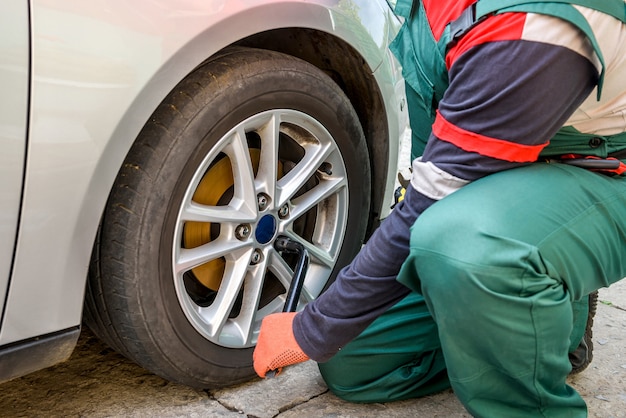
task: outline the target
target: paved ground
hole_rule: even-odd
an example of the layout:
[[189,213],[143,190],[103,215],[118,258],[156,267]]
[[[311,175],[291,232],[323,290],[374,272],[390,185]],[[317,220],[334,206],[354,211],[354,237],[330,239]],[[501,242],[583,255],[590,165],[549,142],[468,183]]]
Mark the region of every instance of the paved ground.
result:
[[[109,349],[86,329],[74,354],[68,362],[0,385],[0,416],[15,417],[151,417],[235,417],[262,418],[331,417],[336,418],[359,417],[366,418],[383,417],[469,417],[450,391],[421,399],[387,404],[357,405],[344,402],[329,393],[312,362],[288,368],[283,374],[272,380],[256,380],[240,386],[224,390],[203,392],[170,383],[145,371]],[[611,288],[602,290],[594,330],[595,358],[589,369],[571,379],[571,383],[588,402],[591,418],[626,417],[626,279]]]

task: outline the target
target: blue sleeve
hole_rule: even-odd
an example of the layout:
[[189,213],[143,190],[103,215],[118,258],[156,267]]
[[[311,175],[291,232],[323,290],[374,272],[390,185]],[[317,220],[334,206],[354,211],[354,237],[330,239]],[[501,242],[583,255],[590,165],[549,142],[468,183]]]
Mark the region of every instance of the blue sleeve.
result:
[[395,280],[396,276],[409,251],[410,228],[421,212],[434,202],[409,187],[403,200],[381,224],[350,265],[341,270],[335,282],[317,299],[306,306],[304,311],[295,316],[293,329],[296,340],[305,353],[315,361],[322,362],[329,360],[342,347],[357,336],[379,316],[409,293],[409,289]]

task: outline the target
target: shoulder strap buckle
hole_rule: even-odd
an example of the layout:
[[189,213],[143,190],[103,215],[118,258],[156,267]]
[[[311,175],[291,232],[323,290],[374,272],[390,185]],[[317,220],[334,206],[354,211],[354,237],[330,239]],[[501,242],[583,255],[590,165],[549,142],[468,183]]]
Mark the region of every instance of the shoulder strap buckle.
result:
[[476,14],[476,2],[475,2],[463,10],[459,17],[449,23],[449,41],[446,48],[449,49],[455,45],[463,36],[477,24],[487,17],[487,15],[481,17],[477,19]]

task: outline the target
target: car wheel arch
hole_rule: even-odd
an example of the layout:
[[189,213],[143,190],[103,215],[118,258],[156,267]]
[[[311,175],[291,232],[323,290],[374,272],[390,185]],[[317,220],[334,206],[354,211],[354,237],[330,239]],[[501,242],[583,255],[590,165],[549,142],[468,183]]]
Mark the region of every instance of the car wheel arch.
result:
[[[237,45],[273,50],[302,59],[322,70],[333,79],[350,100],[361,122],[367,143],[372,173],[372,209],[369,222],[368,236],[378,224],[384,202],[383,192],[387,175],[390,149],[389,138],[389,124],[381,91],[373,72],[362,55],[346,42],[327,32],[301,28],[288,28],[270,31],[255,35],[238,42]],[[363,68],[362,72],[354,72],[353,68]]]

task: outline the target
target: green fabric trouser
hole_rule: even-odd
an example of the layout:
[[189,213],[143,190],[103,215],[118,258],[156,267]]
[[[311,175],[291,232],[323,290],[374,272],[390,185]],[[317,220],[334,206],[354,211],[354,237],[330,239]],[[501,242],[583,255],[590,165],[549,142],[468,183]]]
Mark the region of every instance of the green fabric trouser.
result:
[[620,280],[626,273],[626,178],[609,176],[566,165],[539,163],[494,174],[472,183],[433,205],[418,218],[411,231],[410,253],[397,279],[415,291],[379,318],[328,362],[319,365],[323,377],[331,390],[340,397],[354,402],[379,402],[411,398],[438,391],[450,385],[463,404],[474,416],[493,417],[586,417],[586,405],[577,392],[565,383],[571,366],[567,354],[573,345],[573,331],[575,301],[585,300],[589,293]]

